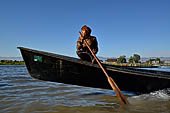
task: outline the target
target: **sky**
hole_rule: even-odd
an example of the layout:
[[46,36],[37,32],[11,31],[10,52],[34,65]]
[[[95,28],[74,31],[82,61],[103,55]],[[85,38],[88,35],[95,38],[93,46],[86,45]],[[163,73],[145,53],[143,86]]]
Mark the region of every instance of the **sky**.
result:
[[73,57],[77,57],[76,52],[76,42],[79,36],[78,32],[80,31],[82,26],[85,25],[89,26],[93,30],[91,35],[96,36],[98,41],[99,51],[96,56],[109,57],[118,57],[124,55],[128,58],[134,54],[138,54],[142,57],[170,57],[170,0],[83,0],[15,0],[0,0],[0,56],[9,57],[16,57],[21,56],[20,51],[16,48],[19,46],[50,52],[54,53]]

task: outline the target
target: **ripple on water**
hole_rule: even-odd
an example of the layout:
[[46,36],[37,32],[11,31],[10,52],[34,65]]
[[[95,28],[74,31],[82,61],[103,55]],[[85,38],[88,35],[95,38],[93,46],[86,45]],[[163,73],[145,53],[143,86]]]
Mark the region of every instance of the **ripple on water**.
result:
[[126,96],[131,104],[127,106],[122,106],[112,90],[107,90],[94,88],[90,88],[64,84],[44,81],[36,80],[38,79],[31,78],[24,66],[19,67],[11,66],[0,66],[0,112],[7,113],[7,112],[18,113],[18,112],[22,113],[26,113],[35,112],[40,113],[44,112],[49,113],[55,112],[62,113],[157,113],[170,112],[169,89],[153,92],[149,94],[138,95],[128,92],[123,92]]

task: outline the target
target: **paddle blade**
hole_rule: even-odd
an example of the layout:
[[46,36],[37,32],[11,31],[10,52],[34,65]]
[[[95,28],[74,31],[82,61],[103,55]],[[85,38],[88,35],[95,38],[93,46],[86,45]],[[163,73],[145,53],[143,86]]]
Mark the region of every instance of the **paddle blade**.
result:
[[123,94],[115,83],[113,79],[111,77],[107,77],[108,79],[108,81],[114,91],[121,102],[123,104],[129,104],[128,100],[126,98]]

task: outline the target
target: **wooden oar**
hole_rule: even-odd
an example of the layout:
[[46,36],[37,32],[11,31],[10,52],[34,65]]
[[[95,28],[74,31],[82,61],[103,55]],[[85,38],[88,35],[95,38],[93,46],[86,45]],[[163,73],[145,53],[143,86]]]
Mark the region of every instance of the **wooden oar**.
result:
[[[93,52],[88,44],[86,40],[84,40],[85,43],[91,53],[99,65],[100,67],[103,71],[107,78],[110,85],[116,94],[122,104],[129,104],[128,100],[126,98],[118,87],[114,81],[107,73],[103,67],[101,63],[94,53]],[[80,32],[79,31],[80,36],[82,36]]]

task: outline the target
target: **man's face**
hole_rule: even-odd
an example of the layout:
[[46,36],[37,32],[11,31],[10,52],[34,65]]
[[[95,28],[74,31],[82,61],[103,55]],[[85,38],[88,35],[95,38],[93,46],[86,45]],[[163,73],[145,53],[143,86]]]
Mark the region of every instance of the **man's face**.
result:
[[82,30],[81,33],[83,37],[88,35],[86,31],[84,30]]

